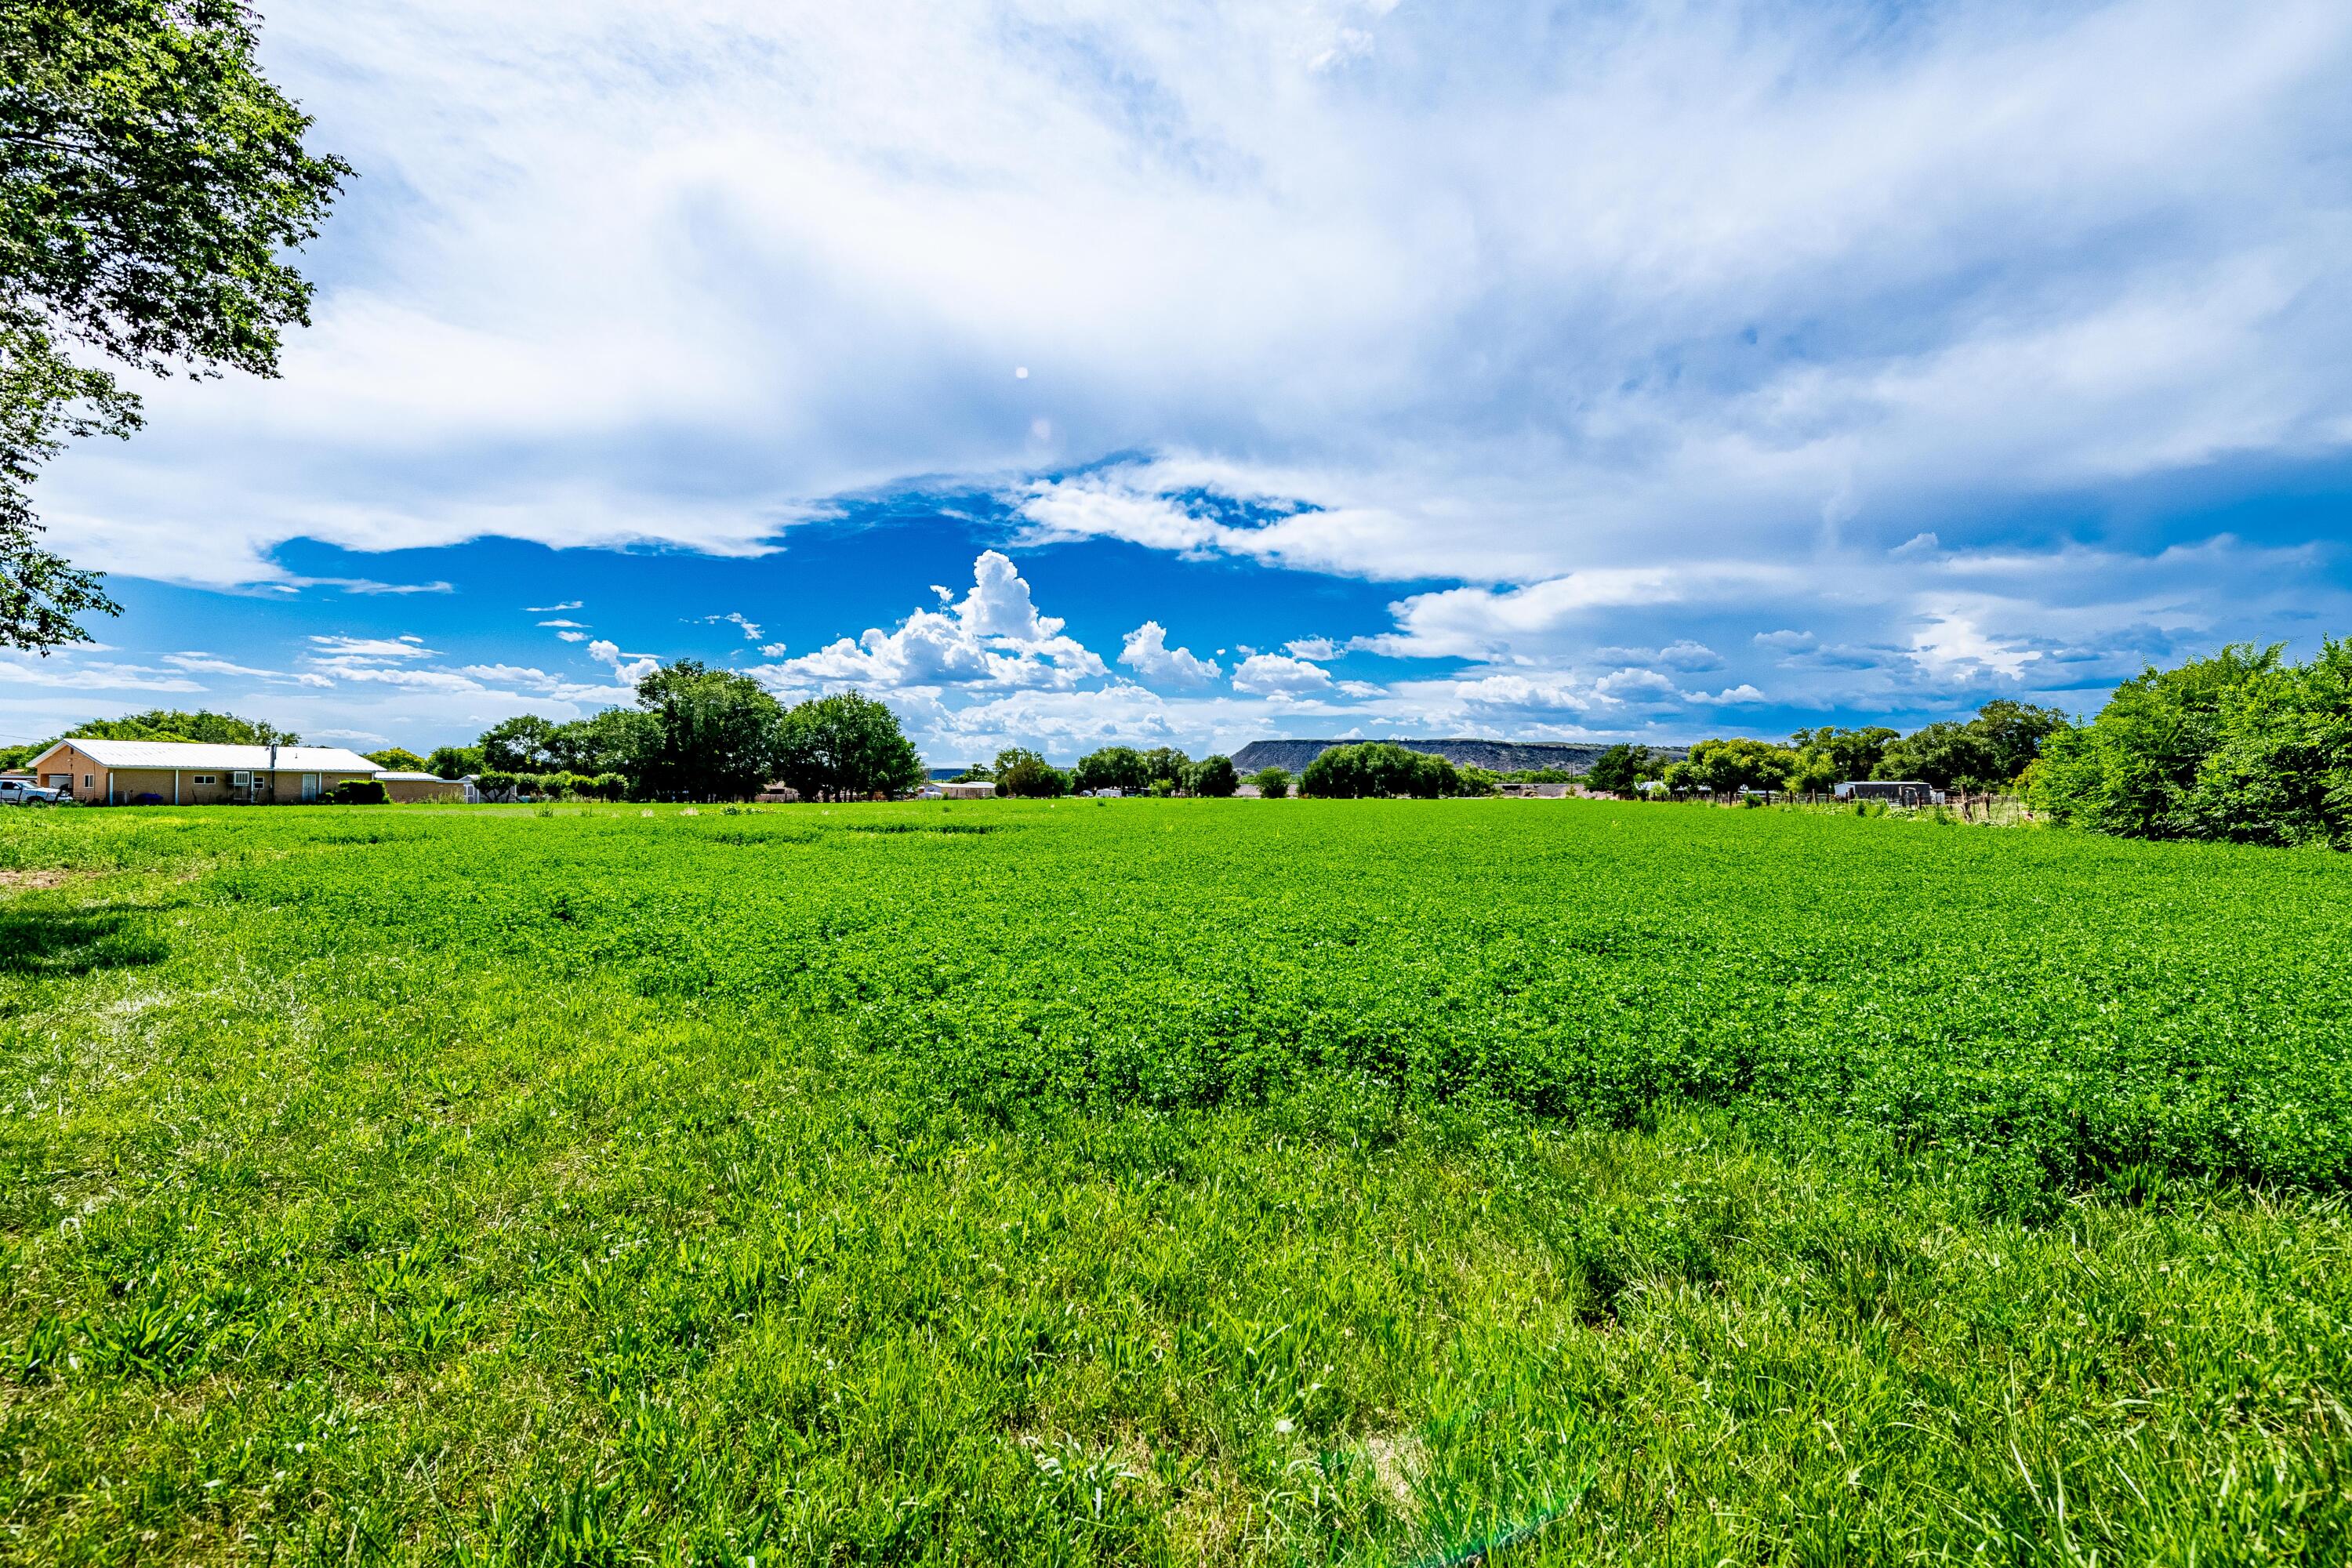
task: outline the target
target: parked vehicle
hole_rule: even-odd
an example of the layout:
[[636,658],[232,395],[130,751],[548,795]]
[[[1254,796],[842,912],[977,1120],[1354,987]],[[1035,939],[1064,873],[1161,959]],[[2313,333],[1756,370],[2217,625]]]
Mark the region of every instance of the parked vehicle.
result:
[[0,779],[0,805],[53,805],[70,799],[61,790],[39,785],[32,780],[19,779]]

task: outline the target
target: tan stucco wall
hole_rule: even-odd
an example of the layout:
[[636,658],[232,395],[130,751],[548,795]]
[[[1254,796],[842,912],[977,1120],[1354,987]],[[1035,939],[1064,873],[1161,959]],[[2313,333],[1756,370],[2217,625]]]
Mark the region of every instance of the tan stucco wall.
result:
[[[174,803],[173,770],[159,768],[127,768],[112,772],[68,742],[37,768],[42,784],[57,773],[70,773],[73,796],[84,803],[127,802],[140,794],[153,793],[165,804]],[[232,782],[235,769],[179,769],[177,804],[189,805],[226,803],[240,797]],[[302,773],[286,768],[277,773],[278,804],[299,804]],[[331,772],[320,773],[320,797],[329,795],[339,783],[352,779],[373,779],[373,772]],[[252,770],[265,803],[268,799],[268,770]],[[218,783],[197,787],[193,781],[198,772],[213,773]]]

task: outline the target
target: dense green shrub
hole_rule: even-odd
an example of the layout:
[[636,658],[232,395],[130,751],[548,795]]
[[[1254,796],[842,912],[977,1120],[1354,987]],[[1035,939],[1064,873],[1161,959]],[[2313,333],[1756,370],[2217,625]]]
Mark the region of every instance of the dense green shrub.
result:
[[2307,664],[2287,664],[2280,648],[2234,645],[2171,670],[2150,669],[2122,685],[2089,725],[2053,734],[2031,776],[2031,797],[2036,808],[2064,824],[2103,833],[2158,838],[2209,838],[2272,845],[2352,847],[2352,642],[2330,640]]
[[1251,782],[1258,790],[1262,797],[1271,799],[1285,799],[1291,792],[1293,777],[1287,769],[1276,765],[1261,769],[1252,775]]
[[383,782],[372,779],[349,779],[338,783],[330,796],[332,803],[349,805],[381,805],[388,803],[388,793]]

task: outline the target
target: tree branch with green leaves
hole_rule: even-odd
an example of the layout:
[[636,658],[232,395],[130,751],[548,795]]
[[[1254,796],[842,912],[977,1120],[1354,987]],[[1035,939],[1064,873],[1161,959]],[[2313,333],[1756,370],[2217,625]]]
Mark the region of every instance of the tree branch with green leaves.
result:
[[285,257],[314,236],[350,165],[304,148],[311,120],[257,71],[255,16],[244,0],[16,0],[0,9],[0,646],[41,650],[88,638],[77,617],[120,612],[96,575],[41,546],[29,486],[68,440],[101,434],[126,437],[140,425],[139,399],[107,371],[75,362],[70,345],[153,374],[214,377],[231,368],[274,376],[284,328],[308,324],[311,288]]

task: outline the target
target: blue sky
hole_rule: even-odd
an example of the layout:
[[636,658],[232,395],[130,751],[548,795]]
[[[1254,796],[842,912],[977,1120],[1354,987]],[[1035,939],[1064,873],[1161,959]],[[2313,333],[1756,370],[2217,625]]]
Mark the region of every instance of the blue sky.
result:
[[265,5],[266,59],[360,174],[305,261],[320,294],[278,379],[153,384],[146,432],[71,452],[37,491],[57,544],[110,573],[127,610],[89,649],[0,660],[0,736],[160,703],[227,707],[328,739],[430,747],[520,710],[563,717],[620,700],[643,660],[691,655],[751,671],[787,697],[854,684],[894,702],[935,763],[1028,742],[1063,759],[1113,739],[1230,749],[1259,735],[1438,733],[1685,740],[1832,720],[1917,722],[2009,694],[2092,709],[2118,678],[2233,639],[2315,644],[2352,627],[2352,14],[2339,5],[1297,5],[1026,4],[782,8],[745,0],[482,6],[451,0]]

